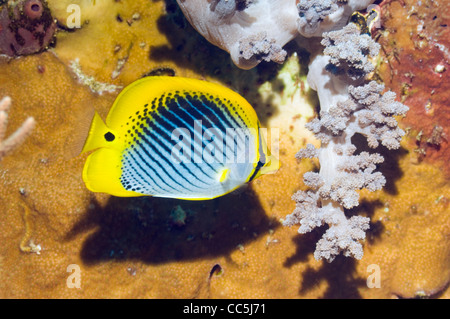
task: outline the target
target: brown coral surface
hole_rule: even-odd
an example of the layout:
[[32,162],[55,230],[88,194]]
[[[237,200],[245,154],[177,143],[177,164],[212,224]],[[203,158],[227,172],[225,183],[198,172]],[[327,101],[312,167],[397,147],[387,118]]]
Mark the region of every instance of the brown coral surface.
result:
[[[291,81],[299,88],[292,93],[279,76],[283,66],[264,63],[249,71],[240,70],[233,66],[227,54],[209,44],[190,27],[173,1],[133,1],[108,3],[88,1],[47,1],[61,25],[65,24],[68,14],[65,8],[72,2],[82,7],[81,29],[59,31],[57,47],[48,52],[0,62],[0,97],[10,95],[14,103],[9,115],[8,134],[14,132],[29,115],[35,117],[36,125],[31,136],[17,149],[0,161],[0,298],[343,298],[448,297],[450,245],[449,182],[447,173],[448,155],[448,57],[444,54],[448,48],[448,27],[440,26],[448,22],[448,4],[422,1],[422,6],[414,5],[415,1],[393,2],[384,5],[384,29],[379,41],[385,46],[379,69],[387,87],[406,97],[404,101],[411,109],[406,118],[398,120],[403,129],[411,127],[399,151],[379,150],[387,160],[379,167],[388,181],[383,191],[361,193],[362,204],[351,213],[370,217],[371,222],[361,262],[339,255],[333,263],[319,262],[313,258],[314,245],[325,229],[302,235],[296,229],[281,226],[282,219],[294,210],[295,202],[290,198],[298,189],[307,189],[301,182],[303,173],[317,167],[314,160],[296,161],[295,153],[308,142],[317,143],[306,130],[297,128],[305,123],[305,115],[292,113],[277,104],[302,99],[311,101],[306,107],[312,113],[314,100],[309,98],[303,75]],[[79,138],[77,133],[87,129],[86,118],[92,105],[104,118],[121,88],[148,73],[186,76],[205,79],[227,85],[245,96],[255,108],[264,126],[279,127],[281,168],[276,174],[264,176],[234,193],[212,201],[194,202],[146,197],[140,198],[117,198],[89,192],[80,177],[86,155],[73,156]],[[418,27],[422,19],[427,19],[425,40],[430,49],[414,49],[414,43],[422,37]],[[294,46],[287,46],[290,58],[303,60],[293,54]],[[434,72],[438,63],[444,63],[444,72]],[[261,93],[268,82],[271,88],[270,95]],[[400,61],[418,61],[426,58],[432,61],[412,64]],[[398,26],[400,15],[407,26]],[[436,133],[435,125],[443,128],[441,134]],[[425,155],[416,150],[425,147]],[[427,108],[426,95],[432,106]],[[78,268],[80,277],[73,277]],[[422,130],[422,140],[416,140]],[[421,78],[426,73],[431,79]]]

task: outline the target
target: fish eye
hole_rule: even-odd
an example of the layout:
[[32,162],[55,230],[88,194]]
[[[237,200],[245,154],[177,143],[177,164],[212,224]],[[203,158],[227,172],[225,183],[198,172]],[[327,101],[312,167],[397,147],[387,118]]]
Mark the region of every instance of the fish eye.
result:
[[115,137],[114,134],[110,133],[112,132],[107,132],[104,136],[106,140],[106,141],[110,142],[114,141]]

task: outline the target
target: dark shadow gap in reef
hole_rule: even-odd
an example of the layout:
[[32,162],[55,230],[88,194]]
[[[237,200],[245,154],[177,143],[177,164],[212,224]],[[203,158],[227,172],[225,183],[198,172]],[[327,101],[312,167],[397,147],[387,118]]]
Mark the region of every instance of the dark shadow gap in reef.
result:
[[238,247],[268,233],[270,229],[274,229],[280,225],[278,221],[267,217],[256,195],[249,186],[244,189],[216,199],[205,201],[189,201],[149,197],[127,198],[111,197],[104,208],[100,207],[95,201],[91,202],[84,217],[66,236],[66,240],[71,240],[79,235],[88,231],[92,231],[83,244],[80,254],[84,263],[88,265],[108,261],[139,260],[151,264],[157,264],[178,261],[184,261],[228,255]]

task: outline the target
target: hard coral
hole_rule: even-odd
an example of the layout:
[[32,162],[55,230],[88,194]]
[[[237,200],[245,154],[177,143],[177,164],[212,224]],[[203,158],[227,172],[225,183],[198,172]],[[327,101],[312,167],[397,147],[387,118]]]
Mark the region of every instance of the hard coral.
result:
[[435,214],[410,216],[401,222],[400,233],[402,238],[399,245],[397,265],[393,270],[393,276],[391,284],[392,293],[398,297],[404,298],[427,297],[435,295],[439,293],[449,285],[450,281],[450,215],[444,211],[439,215]]
[[450,177],[450,116],[448,109],[450,86],[449,76],[450,46],[450,29],[448,25],[450,13],[450,2],[445,2],[404,0],[403,4],[397,1],[384,1],[381,6],[386,13],[382,15],[383,30],[377,31],[378,41],[382,47],[381,56],[379,60],[380,67],[378,71],[387,86],[391,87],[411,109],[404,121],[404,125],[415,139],[414,152],[416,156],[416,162],[425,162],[442,168],[445,175]]
[[45,0],[28,0],[10,1],[3,5],[0,14],[0,53],[10,56],[16,56],[33,54],[44,50],[55,41],[54,35],[56,30],[56,24]]

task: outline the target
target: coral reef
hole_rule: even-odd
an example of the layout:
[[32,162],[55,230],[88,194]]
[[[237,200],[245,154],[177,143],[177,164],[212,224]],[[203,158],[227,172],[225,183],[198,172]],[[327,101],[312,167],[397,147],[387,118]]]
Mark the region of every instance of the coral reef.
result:
[[[250,70],[243,71],[234,66],[227,53],[207,42],[186,21],[174,0],[156,1],[139,0],[134,1],[48,0],[50,9],[60,25],[64,25],[69,14],[66,10],[69,4],[78,3],[82,10],[80,29],[57,32],[58,45],[46,52],[0,62],[0,96],[10,96],[14,102],[8,117],[8,129],[12,133],[31,115],[39,124],[19,148],[0,162],[0,298],[393,298],[449,298],[449,238],[448,111],[448,33],[448,3],[432,1],[388,1],[383,5],[382,28],[373,34],[381,48],[372,80],[383,79],[387,91],[392,90],[410,109],[406,116],[395,119],[406,132],[399,149],[389,150],[381,144],[376,150],[386,159],[376,167],[387,178],[383,189],[374,193],[364,188],[358,192],[360,205],[347,211],[347,217],[358,215],[371,218],[363,245],[364,258],[358,260],[340,255],[331,263],[314,259],[314,250],[327,226],[323,226],[305,234],[298,234],[296,228],[282,227],[283,219],[297,207],[291,196],[300,190],[310,190],[300,177],[320,170],[317,158],[297,160],[295,154],[312,143],[317,149],[321,143],[303,125],[314,117],[318,103],[307,82],[307,56],[293,41],[282,48],[287,52],[285,64],[262,63]],[[124,199],[89,193],[82,184],[81,173],[85,157],[68,157],[68,151],[75,142],[76,131],[82,131],[86,109],[93,105],[104,118],[119,91],[94,93],[88,83],[109,83],[123,87],[143,75],[162,73],[204,79],[229,86],[244,96],[255,108],[263,126],[279,128],[279,157],[282,165],[277,174],[264,176],[239,192],[213,201],[189,203],[163,199]],[[69,265],[78,265],[81,273],[81,286],[78,290],[67,285]],[[373,153],[365,138],[356,133],[351,142],[363,150],[352,154]],[[367,286],[367,280],[374,265],[380,268],[380,288]],[[79,82],[70,65],[77,59],[84,78],[94,80]],[[235,1],[239,13],[244,13],[251,1]],[[435,73],[436,65],[443,65],[445,70]],[[351,97],[345,94],[342,103]]]
[[186,17],[195,29],[213,44],[229,52],[234,63],[239,67],[245,69],[250,69],[262,61],[273,61],[279,63],[284,62],[286,54],[282,47],[300,34],[306,37],[320,36],[325,31],[337,29],[345,25],[349,17],[354,11],[366,8],[372,1],[359,1],[353,0],[344,2],[335,0],[321,1],[270,0],[254,1],[238,1],[218,0],[212,1],[176,0]]
[[9,0],[1,5],[0,18],[0,54],[4,54],[10,56],[16,56],[33,54],[45,50],[54,43],[55,39],[56,24],[52,16],[46,0]]
[[[298,13],[296,20],[299,34],[306,37],[322,36],[323,54],[314,51],[308,74],[308,83],[318,94],[321,107],[319,118],[306,125],[323,143],[318,151],[307,148],[308,152],[300,152],[297,157],[318,157],[321,166],[320,173],[310,173],[305,175],[305,184],[311,187],[312,191],[298,193],[294,198],[298,204],[296,210],[285,220],[284,225],[301,224],[299,233],[305,233],[324,224],[331,226],[317,245],[316,258],[331,261],[341,252],[361,260],[363,253],[361,245],[358,241],[365,238],[365,232],[369,227],[369,219],[361,217],[346,218],[344,211],[359,205],[357,189],[367,188],[372,191],[380,190],[385,185],[385,179],[380,172],[374,173],[376,166],[384,161],[382,155],[365,153],[354,155],[358,148],[350,141],[355,134],[366,135],[370,148],[376,148],[380,142],[389,149],[398,149],[404,132],[397,127],[397,123],[393,116],[404,115],[408,108],[395,100],[396,95],[391,92],[380,95],[385,88],[374,81],[366,84],[361,83],[374,68],[370,60],[378,55],[380,47],[368,34],[362,33],[358,25],[351,23],[343,27],[353,11],[365,8],[374,1],[296,1]],[[275,50],[276,40],[268,40],[266,28],[261,23],[280,23],[280,29],[289,30],[286,34],[292,35],[291,28],[287,27],[293,21],[283,17],[293,8],[284,8],[282,13],[271,11],[272,16],[252,14],[252,9],[267,4],[263,2],[251,3],[242,10],[238,10],[235,1],[223,5],[221,1],[210,5],[210,13],[205,5],[202,10],[194,5],[194,1],[177,1],[193,26],[211,42],[228,51],[236,65],[244,69],[254,66],[262,60],[283,63],[286,53],[281,53],[282,41]],[[240,14],[250,14],[254,22],[245,28],[244,33],[229,29],[230,24],[239,25],[230,20]],[[216,36],[226,36],[228,42],[218,41]],[[204,18],[216,14],[215,20]],[[240,56],[231,46],[237,47],[237,42]],[[220,14],[213,12],[220,6]],[[243,63],[242,58],[246,61],[251,63]],[[272,19],[278,15],[278,20]]]
[[11,152],[23,142],[31,133],[35,125],[35,121],[33,117],[29,117],[21,126],[19,129],[6,139],[4,139],[6,132],[8,120],[8,113],[11,103],[11,97],[4,97],[0,102],[0,161],[6,155]]

